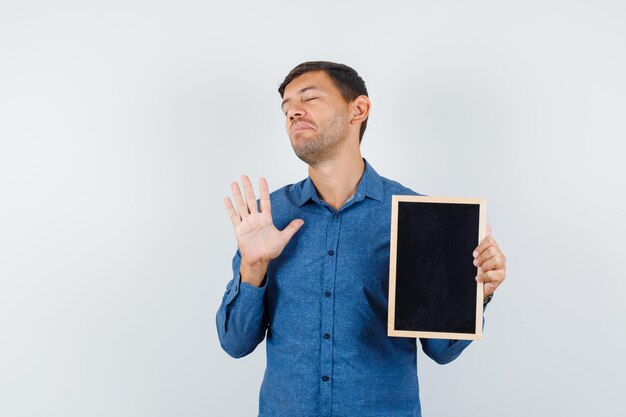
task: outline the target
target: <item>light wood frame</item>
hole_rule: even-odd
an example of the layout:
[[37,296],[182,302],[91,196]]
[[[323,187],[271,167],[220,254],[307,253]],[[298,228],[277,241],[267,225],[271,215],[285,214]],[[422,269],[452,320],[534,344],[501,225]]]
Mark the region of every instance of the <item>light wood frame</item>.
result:
[[[391,229],[390,252],[389,298],[388,299],[388,336],[444,339],[476,340],[480,340],[482,336],[483,294],[483,283],[477,283],[476,294],[476,317],[475,321],[476,325],[475,333],[455,333],[397,330],[395,328],[395,308],[396,286],[397,240],[398,224],[398,210],[399,202],[434,203],[473,204],[479,205],[479,233],[477,245],[484,239],[486,232],[486,199],[482,198],[458,198],[419,196],[396,195],[392,195]],[[481,270],[477,267],[477,273]]]

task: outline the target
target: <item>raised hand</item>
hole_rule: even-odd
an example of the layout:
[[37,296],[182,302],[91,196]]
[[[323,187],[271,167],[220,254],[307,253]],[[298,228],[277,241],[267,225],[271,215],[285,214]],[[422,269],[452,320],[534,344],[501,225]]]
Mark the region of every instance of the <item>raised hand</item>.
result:
[[270,261],[278,257],[292,237],[305,222],[301,219],[294,219],[284,230],[280,231],[273,225],[269,189],[266,179],[261,177],[259,181],[260,193],[260,211],[258,210],[256,198],[249,178],[245,175],[241,177],[245,195],[245,200],[237,182],[232,182],[231,187],[236,207],[235,209],[229,197],[225,197],[224,201],[227,212],[233,225],[239,250],[242,258],[240,271],[242,281],[257,286],[261,285]]

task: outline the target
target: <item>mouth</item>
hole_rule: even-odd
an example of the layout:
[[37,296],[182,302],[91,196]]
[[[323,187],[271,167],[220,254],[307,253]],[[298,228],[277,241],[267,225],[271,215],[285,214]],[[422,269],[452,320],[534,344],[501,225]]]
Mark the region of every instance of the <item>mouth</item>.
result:
[[314,128],[310,125],[306,123],[302,122],[298,122],[291,127],[291,133],[295,133],[309,129],[313,129]]

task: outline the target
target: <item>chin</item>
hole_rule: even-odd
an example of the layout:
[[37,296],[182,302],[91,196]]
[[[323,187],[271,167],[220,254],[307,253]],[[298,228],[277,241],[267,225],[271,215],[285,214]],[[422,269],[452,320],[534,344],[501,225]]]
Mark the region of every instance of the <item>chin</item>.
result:
[[302,130],[304,131],[299,131],[294,133],[290,136],[292,140],[311,138],[314,137],[313,132],[310,130]]

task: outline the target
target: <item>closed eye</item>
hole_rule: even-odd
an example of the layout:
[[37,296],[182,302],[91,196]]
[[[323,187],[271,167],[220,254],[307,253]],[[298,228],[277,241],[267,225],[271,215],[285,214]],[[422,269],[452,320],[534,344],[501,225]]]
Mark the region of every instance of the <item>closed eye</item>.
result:
[[[306,102],[318,99],[320,97],[313,97],[309,98],[302,101]],[[286,108],[283,112],[286,117],[288,114],[288,112]]]

